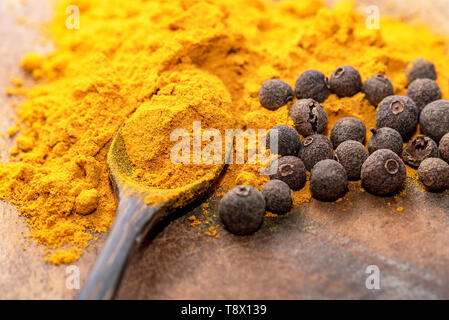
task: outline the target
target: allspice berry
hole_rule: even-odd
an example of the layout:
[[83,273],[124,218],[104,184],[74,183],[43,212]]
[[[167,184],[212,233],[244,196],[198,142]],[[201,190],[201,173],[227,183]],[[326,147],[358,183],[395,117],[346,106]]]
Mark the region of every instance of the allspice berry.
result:
[[420,127],[421,131],[424,135],[428,136],[438,143],[443,136],[444,135],[449,132],[449,100],[437,100],[425,106],[420,115]]
[[330,93],[329,86],[329,82],[327,77],[320,71],[311,69],[306,71],[299,75],[296,81],[295,86],[295,94],[298,99],[312,99],[320,103],[326,100]]
[[392,84],[390,80],[383,74],[378,74],[369,78],[364,82],[362,90],[365,95],[366,99],[375,107],[385,98],[389,96],[394,94],[394,89]]
[[323,108],[320,103],[312,99],[301,99],[294,103],[290,111],[290,116],[294,123],[295,127],[299,134],[305,137],[309,136],[314,134],[321,133],[326,129],[328,118],[327,114]]
[[405,165],[399,156],[391,150],[385,149],[380,149],[371,154],[361,167],[361,174],[362,186],[369,192],[378,195],[386,195],[391,194],[399,190],[402,186],[406,178],[406,169]]
[[333,159],[333,147],[331,141],[324,135],[317,134],[305,138],[302,142],[302,147],[299,153],[299,157],[303,162],[307,170],[309,171],[313,168],[315,164],[322,160],[329,159]]
[[251,234],[258,230],[258,229],[262,223],[266,205],[264,196],[256,189],[251,186],[237,186],[231,190],[221,199],[218,210],[220,218],[226,228],[234,234],[243,235]]
[[407,91],[406,95],[412,99],[416,104],[420,113],[424,107],[428,104],[434,101],[442,99],[442,94],[440,89],[438,85],[434,80],[428,79],[416,79],[409,85]]
[[435,80],[437,79],[437,75],[434,64],[432,62],[428,61],[423,58],[419,58],[407,64],[405,71],[406,76],[409,84],[413,82],[414,80],[423,78]]
[[342,66],[335,69],[331,76],[329,83],[331,91],[332,91],[340,97],[350,97],[361,91],[362,86],[362,82],[360,74],[354,67],[350,66]]
[[269,176],[272,180],[276,179],[284,182],[293,190],[299,190],[303,188],[306,182],[306,169],[302,160],[297,157],[293,156],[285,156],[280,158],[273,161],[270,166],[270,170],[275,172]]
[[368,142],[368,150],[370,154],[371,154],[380,149],[387,149],[391,150],[397,154],[402,155],[403,141],[402,137],[397,130],[387,127],[377,129],[371,128],[372,136]]
[[399,132],[404,140],[408,140],[415,132],[418,122],[419,111],[414,101],[408,97],[402,96],[389,96],[379,104],[375,119],[377,128],[386,127],[393,128]]
[[426,136],[422,135],[418,135],[416,138],[409,142],[402,152],[402,158],[406,164],[410,165],[409,166],[417,168],[423,160],[427,158],[431,158],[438,157],[438,148],[437,144],[433,140]]
[[[266,137],[266,149],[270,148],[271,143],[277,134],[277,154],[282,156],[291,155],[297,155],[301,146],[300,136],[297,131],[293,128],[289,126],[285,125],[279,125],[272,128],[268,133]],[[273,150],[270,151],[273,153]]]
[[346,171],[341,164],[334,160],[327,159],[319,162],[312,168],[310,176],[310,189],[312,197],[321,201],[334,201],[343,196],[346,192],[348,183]]
[[261,192],[265,198],[266,206],[266,210],[278,214],[283,214],[288,212],[292,207],[293,200],[292,199],[292,194],[291,190],[288,185],[284,182],[280,180],[270,180],[262,187]]
[[347,174],[348,180],[355,181],[360,180],[361,168],[364,162],[365,162],[369,155],[364,145],[357,141],[349,140],[345,141],[338,146],[335,151],[335,160],[341,164],[345,169]]
[[438,158],[428,158],[422,161],[418,169],[418,175],[419,179],[423,184],[429,191],[443,191],[448,188],[449,184],[449,164],[443,160]]
[[449,163],[449,133],[447,133],[440,140],[438,149],[440,157],[445,161]]
[[293,90],[289,84],[282,80],[278,79],[272,79],[264,82],[259,92],[259,99],[262,106],[270,110],[276,110],[285,105],[290,101],[294,100],[294,94]]
[[357,118],[349,117],[344,117],[336,122],[334,126],[331,131],[330,138],[332,142],[334,148],[336,148],[343,142],[348,140],[352,140],[357,141],[361,143],[364,143],[366,135],[366,128],[363,122]]

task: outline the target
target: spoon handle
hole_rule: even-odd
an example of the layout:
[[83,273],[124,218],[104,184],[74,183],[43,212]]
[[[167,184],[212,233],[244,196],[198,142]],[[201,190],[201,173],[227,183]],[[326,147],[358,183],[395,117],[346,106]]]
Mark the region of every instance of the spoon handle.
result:
[[149,229],[149,224],[155,221],[157,215],[158,209],[152,208],[144,204],[142,200],[135,197],[125,197],[119,200],[118,212],[111,230],[104,247],[87,280],[78,298],[81,300],[107,300],[113,298],[120,281],[130,253],[132,250],[137,238],[145,228]]

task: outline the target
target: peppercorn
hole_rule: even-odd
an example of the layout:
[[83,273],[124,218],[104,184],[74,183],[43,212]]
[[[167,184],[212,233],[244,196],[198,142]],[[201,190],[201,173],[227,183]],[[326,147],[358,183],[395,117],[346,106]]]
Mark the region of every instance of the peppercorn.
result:
[[402,152],[402,158],[405,163],[413,167],[417,168],[424,159],[429,158],[433,158],[438,156],[438,148],[437,144],[433,140],[426,136],[422,135],[419,135],[409,143],[407,145]]
[[428,79],[416,79],[409,85],[407,91],[406,95],[412,99],[415,103],[419,109],[420,113],[424,107],[428,104],[434,101],[438,100],[442,98],[442,94],[440,89],[438,85],[434,80]]
[[362,90],[364,93],[366,98],[372,105],[376,107],[383,99],[389,96],[394,94],[394,89],[392,84],[390,80],[383,74],[378,74],[369,78],[364,82]]
[[285,105],[290,101],[294,100],[294,94],[293,90],[290,85],[283,81],[279,79],[272,79],[264,82],[259,92],[259,99],[262,106],[270,110],[276,110]]
[[373,135],[368,142],[368,150],[370,154],[371,154],[380,149],[387,149],[391,150],[400,156],[402,153],[403,141],[402,137],[399,132],[391,128],[387,127],[383,127],[378,129],[369,128]]
[[375,119],[377,128],[386,127],[393,128],[399,132],[404,140],[408,140],[415,132],[418,122],[419,111],[414,101],[408,97],[404,96],[389,96],[379,104]]
[[385,149],[380,149],[371,154],[361,167],[361,178],[363,187],[370,192],[377,195],[387,195],[396,192],[403,184],[406,178],[406,169],[405,165],[399,156],[391,150]]
[[251,186],[237,186],[231,190],[221,199],[218,211],[221,220],[227,229],[234,234],[243,235],[251,234],[258,230],[258,229],[262,223],[266,205],[264,196],[258,190]]
[[311,69],[306,71],[299,75],[296,81],[295,86],[295,94],[298,99],[306,99],[311,98],[320,103],[326,100],[330,93],[329,88],[329,84],[328,79],[321,71]]
[[297,157],[293,156],[284,156],[273,161],[270,166],[270,170],[276,170],[274,174],[270,175],[271,180],[280,180],[284,182],[293,190],[299,190],[303,188],[306,182],[306,169],[302,160]]
[[294,123],[295,127],[299,134],[305,137],[315,134],[323,132],[326,128],[328,120],[327,113],[323,108],[320,103],[312,99],[301,99],[294,103],[290,111],[290,116]]
[[352,96],[361,91],[362,86],[362,82],[360,74],[354,67],[350,66],[342,66],[335,69],[331,76],[329,84],[332,91],[340,97],[348,97]]
[[409,63],[406,67],[405,72],[407,80],[409,84],[415,80],[424,78],[433,80],[437,80],[437,74],[433,63],[422,58],[419,58]]
[[310,171],[316,163],[322,160],[329,159],[333,159],[333,149],[332,142],[324,135],[317,134],[305,138],[302,142],[302,147],[299,153],[299,157],[303,162],[307,170]]
[[438,100],[429,104],[421,111],[420,120],[420,128],[422,133],[428,136],[438,143],[442,137],[444,135],[449,132],[449,100]]
[[328,159],[317,162],[311,171],[310,178],[310,189],[312,197],[318,200],[325,201],[334,201],[342,197],[346,193],[348,182],[346,171],[341,164],[334,160]]
[[439,143],[439,147],[438,149],[440,157],[445,161],[449,163],[449,133],[446,133],[441,139]]
[[428,158],[422,161],[418,169],[418,175],[419,179],[423,184],[429,191],[443,191],[448,188],[449,176],[449,164],[443,160],[438,158]]
[[270,149],[270,142],[277,132],[277,141],[278,141],[277,145],[278,149],[277,154],[282,156],[291,155],[297,155],[301,146],[300,136],[295,129],[289,126],[285,125],[279,125],[272,128],[268,133],[266,137],[266,147]]
[[265,198],[266,206],[266,210],[270,211],[277,214],[283,214],[289,211],[292,207],[293,200],[292,199],[292,193],[290,187],[284,182],[280,180],[270,180],[262,187],[261,192]]
[[361,143],[364,143],[366,135],[366,127],[362,121],[356,118],[350,117],[346,117],[337,121],[331,131],[330,138],[332,142],[334,148],[337,148],[339,145],[341,143],[348,140],[352,140],[357,141]]
[[347,174],[348,180],[355,181],[360,179],[361,168],[363,164],[369,156],[367,151],[364,145],[357,141],[347,140],[342,143],[336,148],[335,155],[335,160],[341,164],[345,169]]

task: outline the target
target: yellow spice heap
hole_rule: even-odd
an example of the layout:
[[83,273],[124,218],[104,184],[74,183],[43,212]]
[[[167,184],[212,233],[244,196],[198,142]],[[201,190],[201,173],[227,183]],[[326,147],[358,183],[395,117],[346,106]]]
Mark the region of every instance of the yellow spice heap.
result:
[[[344,2],[329,10],[320,0],[270,2],[261,0],[177,1],[160,1],[62,0],[57,2],[51,31],[57,49],[43,57],[31,53],[23,59],[23,67],[40,82],[27,93],[27,98],[18,110],[19,122],[9,133],[17,136],[17,147],[13,149],[11,163],[0,165],[0,199],[11,200],[28,219],[32,237],[50,249],[45,258],[52,263],[70,263],[77,260],[92,240],[91,232],[106,232],[113,221],[117,204],[108,180],[105,158],[112,136],[137,108],[135,128],[142,137],[140,141],[126,135],[128,151],[135,154],[135,161],[143,169],[140,174],[155,185],[189,182],[180,168],[160,161],[158,154],[170,146],[169,138],[173,126],[191,128],[191,120],[202,120],[207,127],[220,129],[235,126],[242,128],[268,129],[277,124],[293,124],[287,115],[290,105],[273,112],[262,108],[258,100],[258,91],[263,81],[275,77],[281,78],[293,85],[298,74],[312,67],[329,75],[337,66],[350,64],[358,68],[364,80],[377,73],[385,73],[393,82],[396,94],[404,94],[406,82],[404,68],[408,62],[418,57],[424,57],[434,62],[437,67],[439,84],[444,98],[448,98],[449,58],[446,38],[432,33],[424,26],[414,26],[388,19],[382,20],[380,30],[369,30],[365,25],[365,18],[356,14],[352,5]],[[329,116],[329,129],[340,117],[353,116],[362,119],[368,128],[374,124],[375,110],[360,93],[353,97],[340,99],[333,95],[323,104]],[[221,184],[221,188],[226,190],[238,184],[248,183],[260,188],[267,178],[251,165],[231,165]],[[80,29],[69,30],[65,28],[66,6],[75,4],[80,8]],[[308,186],[295,194],[295,203],[309,201]],[[149,158],[141,158],[143,149]]]

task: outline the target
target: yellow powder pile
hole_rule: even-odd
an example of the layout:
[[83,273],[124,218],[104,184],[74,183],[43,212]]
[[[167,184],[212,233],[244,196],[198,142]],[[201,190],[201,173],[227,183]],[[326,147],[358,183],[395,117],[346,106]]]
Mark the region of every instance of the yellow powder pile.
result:
[[[48,248],[46,259],[53,263],[70,263],[78,259],[92,239],[91,232],[106,232],[113,221],[117,204],[108,180],[106,164],[106,155],[112,138],[118,129],[136,110],[134,128],[138,130],[144,144],[151,146],[146,159],[139,156],[132,160],[143,168],[139,176],[156,185],[176,185],[178,175],[183,169],[167,166],[153,175],[152,169],[159,164],[168,142],[171,126],[188,126],[191,120],[199,120],[218,129],[233,125],[241,128],[268,129],[277,124],[292,124],[288,114],[290,105],[273,112],[262,108],[258,100],[258,91],[263,81],[277,76],[292,84],[300,73],[313,67],[329,75],[337,66],[350,64],[358,68],[364,79],[382,71],[393,81],[396,94],[405,94],[405,64],[419,56],[434,61],[438,72],[438,81],[444,97],[448,98],[449,56],[446,47],[448,40],[431,32],[425,26],[412,26],[395,20],[383,19],[379,30],[368,30],[365,25],[365,17],[356,14],[352,5],[346,1],[329,10],[320,0],[270,2],[259,0],[231,0],[201,1],[191,0],[157,1],[63,0],[56,2],[55,16],[49,27],[57,49],[44,57],[29,53],[24,59],[23,66],[39,83],[26,93],[28,98],[18,109],[19,124],[9,132],[17,138],[17,147],[13,149],[11,163],[0,165],[0,199],[11,200],[28,219],[32,237]],[[329,116],[329,129],[342,116],[355,116],[363,120],[368,128],[374,124],[375,110],[359,92],[355,97],[339,99],[332,94],[323,105]],[[259,175],[255,167],[231,165],[219,187],[224,191],[240,183],[247,183],[260,187],[268,177]],[[80,10],[80,29],[68,30],[65,25],[67,5],[77,5]],[[308,186],[294,194],[295,204],[309,201]],[[134,142],[127,144],[131,151],[142,147]],[[131,138],[125,131],[125,139]]]

